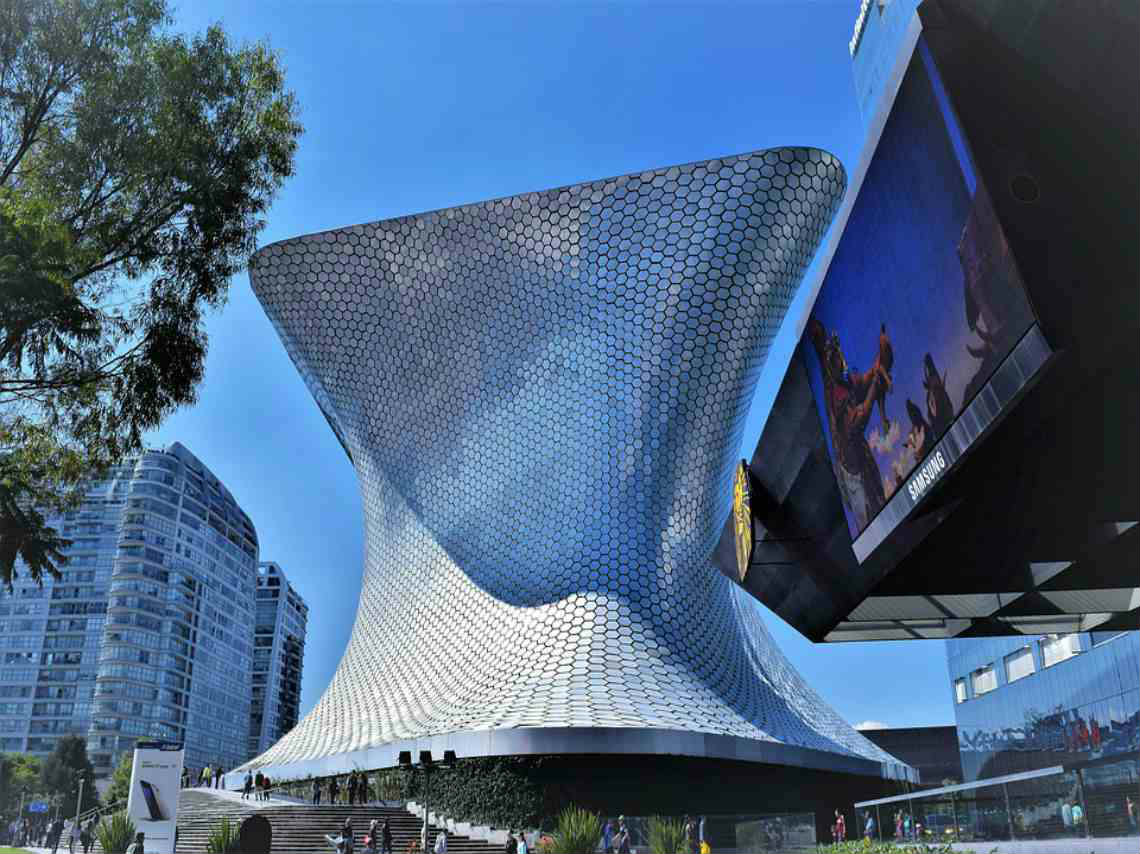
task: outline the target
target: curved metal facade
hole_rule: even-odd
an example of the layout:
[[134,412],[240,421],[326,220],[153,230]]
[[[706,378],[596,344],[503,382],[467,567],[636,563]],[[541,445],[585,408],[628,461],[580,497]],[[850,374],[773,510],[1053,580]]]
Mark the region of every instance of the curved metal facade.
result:
[[896,776],[896,761],[854,731],[806,685],[772,643],[749,597],[711,566],[710,555],[729,508],[730,482],[744,419],[768,347],[845,190],[841,163],[822,150],[786,148],[669,168],[296,238],[260,249],[250,266],[253,288],[359,474],[366,526],[365,565],[359,611],[346,653],[324,696],[300,725],[252,764],[284,773],[394,764],[394,746],[458,744],[461,755],[501,752],[662,752],[735,756]]

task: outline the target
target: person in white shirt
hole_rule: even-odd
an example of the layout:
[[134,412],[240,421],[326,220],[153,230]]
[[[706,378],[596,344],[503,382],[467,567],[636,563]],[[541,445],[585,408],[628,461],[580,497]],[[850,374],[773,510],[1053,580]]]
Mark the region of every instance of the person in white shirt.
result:
[[447,854],[447,840],[446,831],[441,829],[438,834],[434,846],[434,854]]

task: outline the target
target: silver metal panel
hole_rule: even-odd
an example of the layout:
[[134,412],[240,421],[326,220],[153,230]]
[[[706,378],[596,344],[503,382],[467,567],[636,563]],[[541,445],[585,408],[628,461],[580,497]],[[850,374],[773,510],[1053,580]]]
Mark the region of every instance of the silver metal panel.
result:
[[822,150],[786,148],[680,166],[301,237],[265,247],[251,261],[251,283],[287,350],[358,470],[366,525],[365,567],[358,616],[344,657],[325,694],[299,726],[252,763],[278,778],[313,769],[390,766],[400,745],[451,746],[460,756],[591,751],[719,755],[896,776],[897,762],[846,724],[799,676],[773,644],[750,597],[712,567],[709,556],[729,510],[730,482],[744,419],[768,347],[844,192],[840,162]]

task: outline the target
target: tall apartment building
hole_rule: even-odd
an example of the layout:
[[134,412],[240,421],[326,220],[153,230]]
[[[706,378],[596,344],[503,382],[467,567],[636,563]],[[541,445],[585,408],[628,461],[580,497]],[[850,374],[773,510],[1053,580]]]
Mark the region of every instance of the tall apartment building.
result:
[[252,689],[248,752],[251,757],[261,754],[295,726],[298,719],[308,608],[304,600],[288,581],[280,566],[274,562],[263,562],[258,565],[254,635]]
[[138,738],[183,741],[191,768],[214,762],[231,768],[247,756],[258,543],[253,523],[218,478],[182,445],[175,443],[163,450],[149,450],[122,461],[104,480],[91,484],[81,507],[50,522],[73,541],[60,579],[45,578],[42,588],[21,576],[12,593],[0,592],[0,750],[46,755],[63,733],[85,734],[96,773],[105,775]]

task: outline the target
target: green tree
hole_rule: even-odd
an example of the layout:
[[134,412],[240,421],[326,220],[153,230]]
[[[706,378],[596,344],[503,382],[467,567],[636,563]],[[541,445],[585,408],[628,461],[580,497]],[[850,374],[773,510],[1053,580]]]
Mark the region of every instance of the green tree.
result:
[[81,811],[97,805],[99,800],[93,784],[95,779],[93,767],[88,757],[85,738],[77,735],[64,735],[57,743],[51,755],[43,762],[40,780],[42,789],[50,796],[59,798],[61,816],[75,816],[77,809],[78,785],[81,775],[85,780]]
[[301,126],[277,56],[261,43],[233,46],[219,25],[191,37],[171,32],[165,0],[6,0],[0,6],[0,579],[10,586],[18,557],[33,581],[57,572],[68,542],[46,523],[44,513],[76,506],[85,480],[141,445],[141,436],[179,406],[193,400],[205,357],[204,311],[223,305],[231,277],[246,265],[270,202],[291,171]]
[[38,757],[24,754],[0,754],[0,812],[13,815],[19,808],[22,793],[33,794],[39,789],[42,763]]
[[129,796],[133,764],[133,752],[125,751],[122,755],[118,764],[112,772],[110,785],[104,795],[107,805],[119,802],[125,804]]

